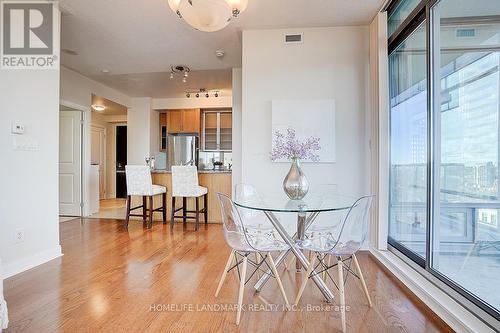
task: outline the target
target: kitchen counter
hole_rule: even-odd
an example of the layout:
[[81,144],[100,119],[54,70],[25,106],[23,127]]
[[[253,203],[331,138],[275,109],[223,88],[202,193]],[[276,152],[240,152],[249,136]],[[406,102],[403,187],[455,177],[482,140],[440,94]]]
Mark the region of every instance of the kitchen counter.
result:
[[[197,171],[200,174],[231,174],[232,172],[232,170],[214,170],[210,169],[206,170],[202,169]],[[170,174],[171,172],[170,170],[162,169],[157,169],[152,171],[153,174],[162,174],[167,173],[165,174]]]
[[[208,219],[210,223],[221,223],[222,221],[217,195],[217,193],[222,193],[231,196],[232,189],[231,174],[231,170],[223,170],[219,171],[209,170],[199,170],[198,175],[200,185],[208,188]],[[171,171],[163,170],[154,170],[152,173],[152,178],[153,184],[162,185],[167,187],[167,220],[170,221],[171,207],[171,192],[172,188],[171,177]],[[142,204],[140,195],[132,197],[134,207]],[[188,202],[188,210],[194,210],[195,199],[189,197]],[[161,206],[161,196],[154,196],[155,208]],[[161,213],[155,212],[154,220],[157,221],[161,219]],[[182,200],[176,200],[176,207],[180,207],[182,204]],[[200,223],[204,223],[203,217],[200,218]],[[188,222],[193,222],[193,219],[188,219]],[[181,220],[176,220],[176,222],[183,221]],[[203,206],[203,199],[202,201],[201,206]]]

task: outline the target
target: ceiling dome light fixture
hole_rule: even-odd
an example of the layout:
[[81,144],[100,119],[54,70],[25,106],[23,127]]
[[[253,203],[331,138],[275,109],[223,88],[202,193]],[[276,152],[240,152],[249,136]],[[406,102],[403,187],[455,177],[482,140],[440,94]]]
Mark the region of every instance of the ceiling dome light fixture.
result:
[[212,32],[220,30],[226,27],[231,22],[232,18],[236,18],[247,8],[248,0],[168,0],[169,7],[181,18],[194,28],[200,31],[208,32]]
[[105,109],[105,106],[101,105],[92,105],[92,108],[97,112],[101,112],[105,111],[106,107]]

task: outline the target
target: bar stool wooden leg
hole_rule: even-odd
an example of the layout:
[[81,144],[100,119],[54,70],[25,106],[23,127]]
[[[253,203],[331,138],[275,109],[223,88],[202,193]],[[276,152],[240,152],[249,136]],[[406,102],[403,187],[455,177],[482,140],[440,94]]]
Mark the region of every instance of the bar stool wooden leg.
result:
[[126,214],[125,227],[128,228],[130,216],[131,198],[131,196],[129,195],[127,196],[126,207]]
[[146,196],[142,196],[143,202],[143,222],[146,222],[147,216],[147,201]]
[[166,204],[167,198],[166,193],[163,193],[162,196],[162,214],[163,224],[166,224],[166,215],[167,211],[166,208]]
[[172,195],[171,202],[171,216],[170,225],[170,229],[173,229],[174,225],[175,208],[175,204],[176,198],[173,196]]
[[199,227],[199,197],[196,197],[195,200],[195,231],[198,231]]
[[153,204],[153,196],[149,196],[149,223],[148,228],[152,228],[153,224],[153,211],[154,213]]
[[182,209],[183,213],[183,225],[186,226],[187,218],[186,219],[187,213],[187,198],[185,197],[183,197],[183,205]]
[[208,193],[204,195],[204,216],[205,224],[208,224]]

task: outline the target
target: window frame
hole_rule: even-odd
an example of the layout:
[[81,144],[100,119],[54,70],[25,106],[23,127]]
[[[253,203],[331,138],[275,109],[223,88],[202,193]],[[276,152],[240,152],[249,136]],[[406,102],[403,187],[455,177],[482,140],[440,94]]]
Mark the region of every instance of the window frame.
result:
[[[439,50],[436,46],[436,40],[434,36],[434,29],[440,29],[439,18],[435,18],[432,11],[433,7],[442,0],[422,0],[388,39],[388,57],[425,21],[426,31],[427,115],[427,171],[426,244],[426,255],[424,260],[400,243],[388,236],[388,249],[408,264],[451,297],[492,328],[500,331],[500,309],[496,309],[463,287],[432,267],[432,237],[435,218],[434,214],[435,210],[434,199],[435,195],[439,195],[439,188],[435,190],[433,177],[440,177],[433,172],[435,139],[435,110],[441,110],[434,103],[435,90],[440,88],[440,82],[439,69],[434,69],[435,58],[440,56]],[[384,8],[388,18],[403,0],[391,0]],[[390,128],[391,123],[389,120],[389,143],[391,132]],[[391,159],[391,150],[389,145],[389,162]],[[389,213],[390,205],[386,208]],[[389,176],[389,190],[391,180]]]

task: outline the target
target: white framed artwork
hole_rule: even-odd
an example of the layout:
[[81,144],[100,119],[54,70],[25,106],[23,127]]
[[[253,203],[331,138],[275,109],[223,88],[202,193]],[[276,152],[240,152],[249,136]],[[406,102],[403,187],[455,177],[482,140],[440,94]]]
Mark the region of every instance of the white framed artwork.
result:
[[[289,127],[295,130],[297,139],[301,141],[310,137],[316,137],[320,139],[319,144],[321,148],[318,153],[320,159],[315,163],[334,163],[336,159],[335,134],[335,101],[332,99],[319,99],[315,100],[272,100],[272,146],[274,143],[274,133],[278,130],[285,134]],[[285,162],[285,160],[279,160],[276,162]],[[312,162],[305,159],[303,162]]]

